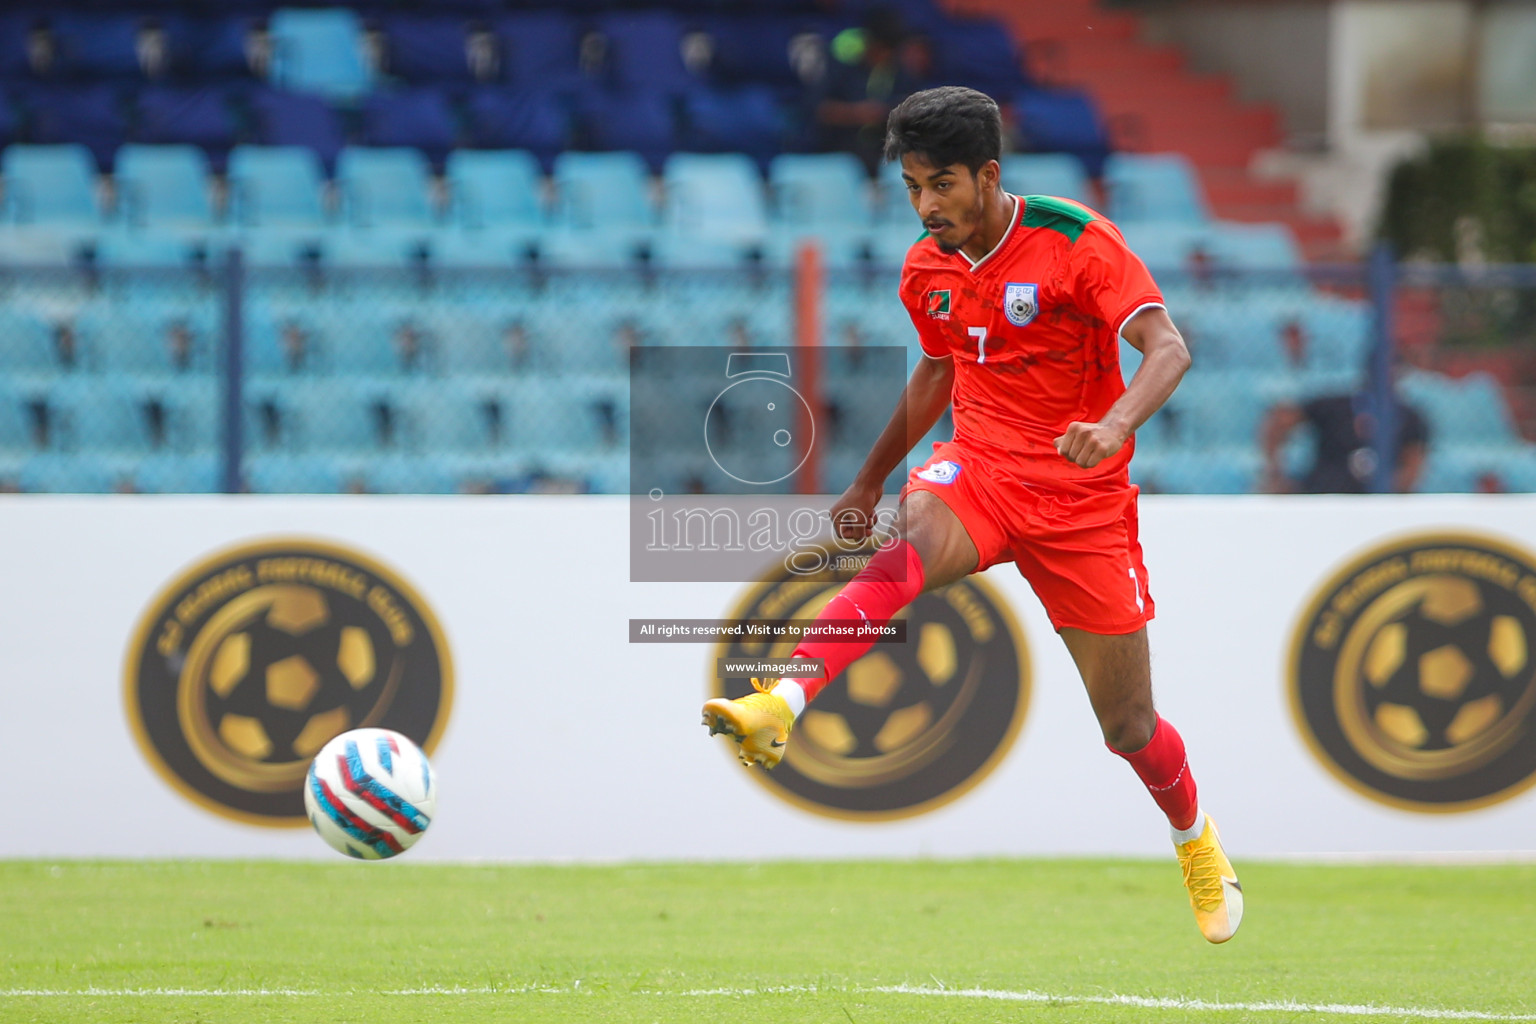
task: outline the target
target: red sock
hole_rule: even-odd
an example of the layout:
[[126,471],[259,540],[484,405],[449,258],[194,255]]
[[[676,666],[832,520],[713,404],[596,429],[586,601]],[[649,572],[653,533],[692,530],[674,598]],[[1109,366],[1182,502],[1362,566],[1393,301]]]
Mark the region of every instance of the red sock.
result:
[[[843,620],[867,620],[876,625],[882,625],[919,595],[923,586],[924,572],[916,550],[904,540],[898,540],[895,545],[878,551],[869,562],[823,609],[814,621]],[[797,679],[808,702],[849,665],[869,650],[874,642],[870,641],[846,642],[810,640],[797,645],[792,657],[823,658],[826,669],[825,677]]]
[[1196,784],[1188,768],[1185,747],[1181,737],[1172,725],[1159,715],[1151,740],[1141,749],[1130,753],[1108,748],[1130,764],[1175,829],[1185,830],[1193,826],[1198,812]]

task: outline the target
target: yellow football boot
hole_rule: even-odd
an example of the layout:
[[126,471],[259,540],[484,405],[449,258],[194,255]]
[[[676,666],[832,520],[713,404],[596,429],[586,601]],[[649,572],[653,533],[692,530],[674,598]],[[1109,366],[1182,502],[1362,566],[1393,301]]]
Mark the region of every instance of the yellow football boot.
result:
[[703,724],[709,727],[711,736],[721,732],[731,736],[739,744],[738,757],[748,768],[755,764],[766,770],[771,769],[781,761],[795,716],[787,702],[770,691],[774,680],[753,679],[754,692],[737,699],[713,698],[703,705]]
[[1222,943],[1231,938],[1239,928],[1243,912],[1243,892],[1235,872],[1222,847],[1214,821],[1207,815],[1202,833],[1195,839],[1175,846],[1182,869],[1184,881],[1199,928],[1206,939],[1213,943]]

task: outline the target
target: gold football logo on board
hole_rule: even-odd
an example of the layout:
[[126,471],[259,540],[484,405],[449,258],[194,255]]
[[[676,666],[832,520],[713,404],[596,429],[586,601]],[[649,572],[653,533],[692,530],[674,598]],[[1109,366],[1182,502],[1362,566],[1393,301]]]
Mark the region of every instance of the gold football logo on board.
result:
[[443,634],[426,603],[392,571],[364,556],[331,543],[280,538],[221,551],[179,575],[147,608],[133,636],[124,673],[127,712],[139,745],[155,768],[182,793],[215,813],[258,824],[285,826],[305,823],[302,785],[310,760],[329,739],[348,729],[377,726],[400,731],[430,752],[446,726],[452,695],[451,661]]
[[[796,720],[783,761],[769,773],[754,769],[750,774],[778,797],[816,813],[847,820],[885,820],[920,814],[953,801],[979,783],[1003,759],[1023,723],[1030,698],[1030,666],[1024,637],[1003,599],[981,579],[972,577],[920,596],[893,621],[906,620],[904,643],[878,643],[834,680]],[[782,567],[754,587],[731,612],[730,619],[814,619],[855,572],[830,569],[812,575],[795,574]],[[788,658],[796,641],[738,639],[716,645],[714,659]],[[711,695],[735,698],[752,691],[749,679],[711,679]]]
[[1296,629],[1289,681],[1291,703],[1300,729],[1323,764],[1351,787],[1382,802],[1418,811],[1461,811],[1508,799],[1536,782],[1536,657],[1536,558],[1519,548],[1481,536],[1437,533],[1408,537],[1373,550],[1336,573],[1315,597]]

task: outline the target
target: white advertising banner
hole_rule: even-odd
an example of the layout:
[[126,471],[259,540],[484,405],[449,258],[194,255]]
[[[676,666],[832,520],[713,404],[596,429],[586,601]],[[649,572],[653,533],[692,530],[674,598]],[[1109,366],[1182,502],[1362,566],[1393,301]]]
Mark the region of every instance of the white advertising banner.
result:
[[[340,728],[383,724],[427,743],[441,788],[436,819],[410,859],[582,860],[1024,854],[1166,854],[1166,824],[1128,766],[1105,750],[1074,668],[1025,581],[1008,565],[913,605],[903,645],[881,645],[807,711],[774,775],[746,769],[700,726],[700,703],[720,690],[716,658],[782,652],[785,644],[633,642],[631,620],[808,619],[830,590],[806,584],[629,583],[627,497],[7,498],[0,504],[1,733],[9,783],[0,856],[136,856],[333,857],[303,822],[298,794],[307,757]],[[1158,614],[1150,629],[1158,710],[1184,734],[1203,805],[1219,820],[1232,856],[1536,851],[1536,500],[1513,496],[1381,498],[1152,498],[1142,499],[1142,538]]]

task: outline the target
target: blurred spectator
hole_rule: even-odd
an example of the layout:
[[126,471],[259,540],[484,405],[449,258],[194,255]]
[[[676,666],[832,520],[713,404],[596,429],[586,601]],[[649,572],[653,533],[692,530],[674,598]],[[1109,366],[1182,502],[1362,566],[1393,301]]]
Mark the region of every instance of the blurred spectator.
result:
[[1500,474],[1492,470],[1485,470],[1477,476],[1474,486],[1474,493],[1480,493],[1497,494],[1508,493],[1509,489],[1507,484]]
[[78,352],[77,336],[73,322],[68,320],[61,320],[54,325],[53,340],[55,355],[61,367],[68,369],[73,369],[77,366]]
[[[1364,493],[1369,491],[1379,461],[1373,446],[1377,421],[1375,394],[1362,391],[1352,394],[1324,395],[1300,405],[1282,402],[1271,409],[1260,431],[1265,463],[1264,489],[1273,493]],[[1414,490],[1423,469],[1429,432],[1423,417],[1414,409],[1394,396],[1397,432],[1393,490],[1402,494]],[[1298,480],[1286,476],[1282,464],[1282,452],[1293,431],[1304,424],[1310,424],[1316,432],[1316,458],[1311,468]]]
[[169,361],[173,368],[179,372],[190,370],[193,350],[193,336],[189,326],[185,320],[177,319],[167,325],[165,339]]
[[299,323],[293,320],[285,320],[279,328],[279,342],[285,364],[289,372],[299,372],[305,369],[311,354],[308,333]]
[[832,39],[832,58],[814,105],[818,147],[825,151],[848,151],[858,155],[874,174],[881,161],[887,115],[896,104],[922,86],[908,68],[921,65],[922,53],[915,48],[909,56],[904,50],[905,34],[900,13],[893,7],[878,5],[867,10],[862,28],[847,29]]

